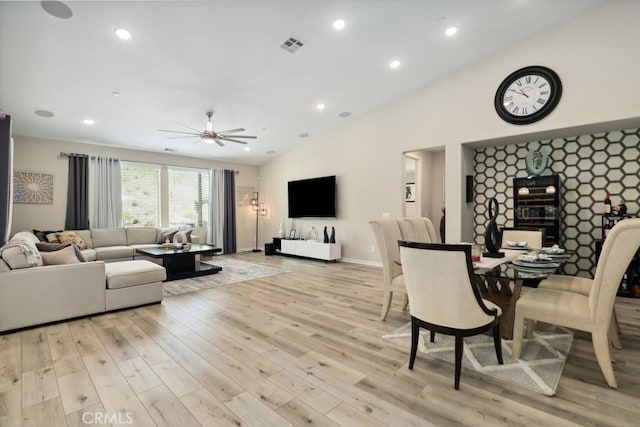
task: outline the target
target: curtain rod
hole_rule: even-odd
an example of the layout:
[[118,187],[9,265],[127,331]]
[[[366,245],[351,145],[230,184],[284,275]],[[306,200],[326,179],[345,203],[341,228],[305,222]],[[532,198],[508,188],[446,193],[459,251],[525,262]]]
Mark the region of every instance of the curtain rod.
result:
[[[192,168],[194,167],[187,166],[175,165],[171,165],[164,163],[159,163],[144,161],[144,162],[129,160],[117,159],[120,161],[135,163],[143,163],[156,165],[163,166],[170,166],[188,168]],[[85,157],[90,158],[95,160],[96,156],[90,156],[86,154],[78,153],[72,153],[60,152],[59,157],[69,157],[74,156]],[[239,174],[241,172],[235,169],[234,172],[235,174]],[[195,169],[201,169],[200,167]]]

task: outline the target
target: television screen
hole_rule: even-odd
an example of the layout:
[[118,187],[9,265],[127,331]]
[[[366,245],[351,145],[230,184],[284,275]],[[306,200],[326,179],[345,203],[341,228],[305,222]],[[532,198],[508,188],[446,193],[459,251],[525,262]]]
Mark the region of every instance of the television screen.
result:
[[288,208],[289,218],[314,217],[336,217],[336,176],[329,176],[317,178],[294,181],[288,182]]

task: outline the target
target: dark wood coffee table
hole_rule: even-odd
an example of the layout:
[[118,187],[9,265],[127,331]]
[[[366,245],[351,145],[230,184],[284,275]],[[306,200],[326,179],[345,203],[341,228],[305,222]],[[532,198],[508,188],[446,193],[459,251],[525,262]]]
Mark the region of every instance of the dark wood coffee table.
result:
[[136,249],[137,253],[155,258],[161,258],[167,273],[167,277],[165,281],[168,281],[217,273],[222,270],[222,267],[208,264],[202,264],[196,255],[213,255],[221,252],[221,249],[210,245],[204,245],[192,244],[190,247],[182,249],[175,249],[159,247],[142,248]]

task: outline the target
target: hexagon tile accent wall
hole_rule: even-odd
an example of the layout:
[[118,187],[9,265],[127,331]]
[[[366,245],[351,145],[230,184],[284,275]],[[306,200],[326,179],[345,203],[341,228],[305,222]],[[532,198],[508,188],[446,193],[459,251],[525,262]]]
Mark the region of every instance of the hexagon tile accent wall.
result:
[[483,244],[483,235],[487,218],[487,201],[494,196],[499,201],[501,211],[496,222],[501,227],[513,227],[513,178],[526,177],[525,156],[530,149],[544,148],[549,153],[550,163],[544,174],[559,174],[561,183],[561,243],[567,249],[577,253],[564,267],[565,274],[593,277],[595,270],[595,240],[601,239],[601,215],[604,211],[605,191],[609,191],[614,205],[624,201],[630,214],[636,216],[640,213],[640,176],[637,171],[640,158],[640,128],[595,134],[487,148],[474,150],[474,192],[475,212],[474,231],[476,243]]

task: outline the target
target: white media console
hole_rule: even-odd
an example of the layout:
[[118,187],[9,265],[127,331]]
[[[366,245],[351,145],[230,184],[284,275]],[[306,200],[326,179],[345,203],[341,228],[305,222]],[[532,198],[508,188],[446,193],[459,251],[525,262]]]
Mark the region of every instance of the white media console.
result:
[[318,242],[314,240],[306,240],[280,239],[280,253],[330,261],[338,260],[341,256],[341,245],[338,243],[328,243]]

